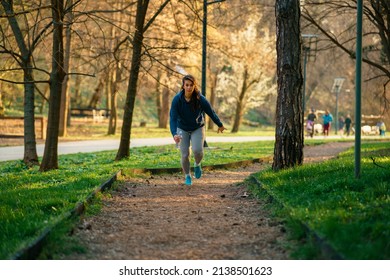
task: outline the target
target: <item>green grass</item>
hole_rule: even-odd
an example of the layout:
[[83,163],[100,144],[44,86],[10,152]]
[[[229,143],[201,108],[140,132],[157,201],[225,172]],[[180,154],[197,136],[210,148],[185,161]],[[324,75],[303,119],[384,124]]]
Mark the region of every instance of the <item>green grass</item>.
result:
[[[114,161],[116,151],[83,154],[65,155],[59,157],[59,169],[43,173],[39,172],[37,167],[29,169],[20,161],[10,161],[0,163],[0,259],[9,259],[18,251],[26,246],[42,234],[45,228],[57,223],[69,210],[73,209],[78,202],[84,201],[86,197],[102,183],[108,179],[116,172],[121,169],[127,174],[131,174],[129,169],[136,168],[179,167],[180,155],[178,150],[172,145],[166,146],[138,148],[131,149],[130,159],[117,162]],[[269,156],[273,150],[273,141],[266,142],[236,143],[213,143],[212,148],[205,151],[204,165],[211,165]]]
[[[362,144],[361,179],[356,179],[354,175],[354,158],[353,149],[344,153],[337,159],[323,163],[306,165],[292,169],[275,172],[268,170],[255,175],[268,193],[278,201],[283,206],[282,215],[288,215],[293,222],[302,222],[306,224],[328,242],[346,259],[390,259],[390,146],[388,142]],[[295,253],[298,258],[309,259],[322,257],[313,255],[313,250],[304,251],[308,248],[303,246]],[[301,229],[294,227],[295,237],[302,236]],[[371,157],[375,159],[377,165],[373,164]]]

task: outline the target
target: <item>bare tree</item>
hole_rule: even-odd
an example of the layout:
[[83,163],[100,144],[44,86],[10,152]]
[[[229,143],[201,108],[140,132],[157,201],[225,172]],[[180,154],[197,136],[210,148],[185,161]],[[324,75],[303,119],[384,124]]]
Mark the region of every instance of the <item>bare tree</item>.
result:
[[276,122],[275,141],[274,156],[272,168],[278,170],[291,167],[302,164],[303,160],[303,147],[304,143],[303,132],[302,92],[301,90],[303,82],[301,64],[301,52],[300,11],[299,0],[276,0],[275,7],[276,14],[277,38],[277,63],[278,93],[276,115]]
[[46,171],[58,168],[58,140],[59,132],[60,110],[61,103],[62,85],[65,77],[64,66],[63,22],[64,16],[64,0],[51,0],[51,4],[53,24],[53,37],[52,60],[52,68],[50,80],[50,88],[49,109],[48,118],[47,135],[42,162],[40,167],[40,171]]
[[[68,0],[66,5],[67,5],[66,9],[67,11],[65,15],[66,20],[65,23],[65,37],[66,39],[64,47],[64,69],[65,73],[69,73],[70,66],[71,62],[71,46],[72,34],[71,25],[73,21],[73,0]],[[70,120],[69,115],[69,102],[70,98],[69,89],[69,75],[65,75],[62,87],[60,117],[59,136],[63,137],[67,135],[67,128],[69,120]]]
[[155,19],[169,2],[171,0],[165,0],[145,26],[145,20],[148,8],[149,2],[148,0],[137,0],[137,7],[135,29],[133,40],[133,50],[131,64],[130,75],[126,98],[121,134],[120,145],[116,156],[116,160],[120,160],[129,157],[130,153],[130,146],[131,128],[133,117],[134,108],[137,90],[138,77],[141,65],[142,52],[143,46],[144,35],[147,30]]
[[237,99],[236,108],[233,125],[231,132],[233,133],[237,133],[241,124],[243,116],[243,114],[245,111],[244,109],[246,105],[246,96],[251,86],[252,86],[260,81],[260,77],[258,78],[251,79],[247,67],[245,67],[243,75],[243,80],[240,92]]
[[13,1],[8,1],[2,0],[1,3],[7,16],[8,21],[13,32],[19,50],[19,54],[11,50],[7,50],[5,44],[2,47],[4,53],[9,53],[18,63],[23,71],[24,95],[24,155],[23,160],[26,165],[39,165],[36,147],[35,120],[34,105],[35,94],[34,87],[34,78],[33,71],[34,67],[33,62],[33,52],[38,42],[39,37],[32,42],[26,42],[30,36],[25,36],[16,17],[18,15],[14,10]]

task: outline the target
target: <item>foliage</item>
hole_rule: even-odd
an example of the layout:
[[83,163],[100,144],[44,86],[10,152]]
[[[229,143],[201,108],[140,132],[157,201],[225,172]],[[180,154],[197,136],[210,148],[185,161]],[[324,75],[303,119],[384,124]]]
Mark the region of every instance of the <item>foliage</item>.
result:
[[[285,212],[294,222],[301,222],[307,225],[325,239],[340,253],[347,259],[390,259],[390,253],[390,160],[390,151],[388,142],[362,144],[362,175],[360,179],[354,179],[354,173],[353,150],[343,153],[338,159],[318,164],[309,164],[295,168],[278,172],[267,171],[256,174],[264,189],[283,206]],[[302,258],[313,258],[309,254],[301,251]],[[301,229],[295,227],[296,236],[302,236]],[[373,164],[371,157],[375,158],[377,165]]]
[[[131,149],[131,156],[129,160],[113,161],[115,155],[114,151],[95,153],[82,153],[71,155],[61,156],[59,160],[60,169],[42,173],[38,171],[38,167],[28,168],[20,161],[12,161],[0,163],[0,255],[0,259],[11,258],[17,251],[26,246],[40,235],[47,227],[51,227],[78,203],[82,201],[103,182],[121,168],[125,174],[130,174],[130,168],[136,168],[179,167],[179,151],[171,145],[167,146],[138,148]],[[271,155],[273,147],[273,141],[267,142],[229,143],[213,144],[213,149],[206,150],[204,165],[212,165],[262,157]]]

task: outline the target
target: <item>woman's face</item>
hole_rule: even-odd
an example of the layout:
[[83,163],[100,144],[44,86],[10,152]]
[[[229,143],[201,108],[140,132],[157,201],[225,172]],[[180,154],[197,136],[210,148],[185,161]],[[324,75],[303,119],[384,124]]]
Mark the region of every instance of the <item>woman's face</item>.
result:
[[184,88],[185,92],[187,95],[192,94],[192,93],[194,90],[194,84],[193,82],[189,80],[185,80],[183,86],[183,90]]

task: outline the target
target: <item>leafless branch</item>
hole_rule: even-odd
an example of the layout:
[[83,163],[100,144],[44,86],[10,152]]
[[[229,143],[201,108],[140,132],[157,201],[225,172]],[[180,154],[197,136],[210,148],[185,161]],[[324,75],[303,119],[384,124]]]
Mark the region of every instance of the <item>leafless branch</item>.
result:
[[171,0],[166,0],[160,7],[156,12],[151,18],[145,26],[144,27],[143,32],[144,34],[157,17],[162,11],[165,7],[170,1]]
[[50,83],[50,81],[49,80],[43,81],[35,81],[37,80],[32,81],[22,82],[9,80],[7,79],[0,78],[0,82],[1,81],[13,84],[28,84],[43,83]]
[[11,14],[0,14],[0,18],[6,18],[20,16],[18,15],[30,14],[36,11],[38,11],[44,9],[51,9],[52,6],[50,5],[45,5],[47,6],[42,6],[34,8],[31,9],[18,12],[15,12]]

